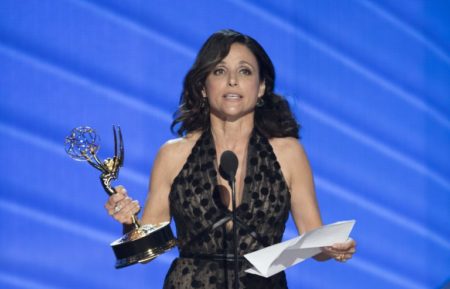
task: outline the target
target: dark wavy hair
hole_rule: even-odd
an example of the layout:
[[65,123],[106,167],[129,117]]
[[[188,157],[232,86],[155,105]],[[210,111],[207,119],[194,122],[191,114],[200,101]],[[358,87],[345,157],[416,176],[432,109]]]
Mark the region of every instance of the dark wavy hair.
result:
[[237,43],[244,45],[253,53],[257,60],[259,68],[259,74],[260,80],[265,82],[265,91],[262,97],[264,104],[261,106],[255,106],[255,128],[267,138],[280,137],[292,137],[299,138],[299,132],[300,126],[295,119],[290,109],[288,102],[281,96],[274,93],[275,73],[274,67],[268,55],[259,43],[251,37],[232,30],[221,30],[211,35],[201,48],[193,65],[185,77],[181,96],[179,106],[174,115],[174,119],[171,125],[171,130],[175,134],[175,127],[179,126],[176,132],[177,136],[183,136],[188,133],[196,131],[204,131],[210,128],[209,105],[202,104],[203,98],[202,91],[207,77],[216,66],[220,62],[228,55],[231,45]]

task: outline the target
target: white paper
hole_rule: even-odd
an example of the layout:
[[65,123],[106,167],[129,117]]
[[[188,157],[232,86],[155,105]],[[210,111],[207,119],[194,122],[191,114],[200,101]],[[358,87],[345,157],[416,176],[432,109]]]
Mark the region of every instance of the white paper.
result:
[[326,225],[289,240],[259,250],[243,256],[255,267],[245,270],[249,273],[259,275],[265,277],[269,277],[305,260],[321,252],[320,247],[330,246],[336,243],[341,243],[347,241],[355,223],[355,220],[348,220]]

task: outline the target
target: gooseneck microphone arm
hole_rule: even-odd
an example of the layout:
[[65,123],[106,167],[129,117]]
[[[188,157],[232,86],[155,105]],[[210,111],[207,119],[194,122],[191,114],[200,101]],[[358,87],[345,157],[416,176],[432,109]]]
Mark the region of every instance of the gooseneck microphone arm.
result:
[[226,151],[221,155],[219,171],[227,179],[229,183],[231,188],[232,206],[233,237],[234,253],[234,289],[239,289],[239,281],[238,277],[239,273],[238,256],[238,243],[237,228],[236,205],[236,184],[235,177],[238,165],[238,160],[235,154],[231,151]]
[[237,227],[236,206],[236,193],[235,178],[234,175],[230,182],[230,184],[232,192],[232,220],[233,224],[232,228],[233,232],[234,258],[234,289],[238,289],[239,287],[238,274],[239,269],[238,266],[238,248],[237,231]]

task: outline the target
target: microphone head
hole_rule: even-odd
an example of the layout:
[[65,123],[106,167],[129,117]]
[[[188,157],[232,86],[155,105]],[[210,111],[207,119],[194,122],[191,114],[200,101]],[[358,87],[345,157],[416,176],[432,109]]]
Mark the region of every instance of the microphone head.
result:
[[224,178],[230,182],[234,182],[236,173],[238,166],[238,159],[234,152],[228,150],[228,151],[223,152],[220,159],[219,172],[223,178]]

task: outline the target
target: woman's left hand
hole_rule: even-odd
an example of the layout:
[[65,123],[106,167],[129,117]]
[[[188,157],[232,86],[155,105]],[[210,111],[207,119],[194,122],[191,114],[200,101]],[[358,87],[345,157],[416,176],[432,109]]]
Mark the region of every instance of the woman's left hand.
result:
[[351,259],[356,250],[356,242],[352,239],[350,238],[349,240],[343,243],[336,243],[331,246],[323,247],[322,248],[322,252],[327,255],[331,258],[333,258],[337,261],[341,262],[345,262],[350,259]]

